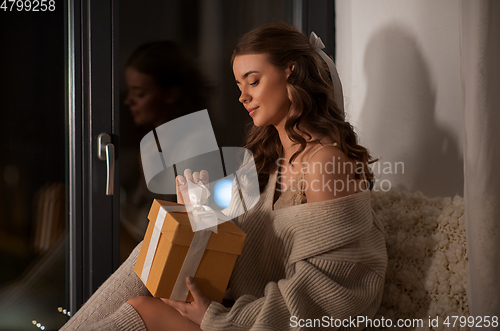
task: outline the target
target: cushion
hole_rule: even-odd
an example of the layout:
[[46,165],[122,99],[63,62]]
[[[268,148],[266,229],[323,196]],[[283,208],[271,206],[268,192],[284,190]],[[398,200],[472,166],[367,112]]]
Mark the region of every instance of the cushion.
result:
[[[462,197],[429,198],[420,192],[407,192],[396,188],[386,192],[372,192],[372,205],[378,218],[385,227],[388,255],[388,267],[386,276],[384,293],[380,308],[375,319],[388,318],[395,324],[398,319],[424,319],[423,327],[409,329],[430,330],[429,317],[435,320],[437,316],[440,324],[432,330],[442,330],[446,325],[442,324],[447,316],[469,316],[466,294],[467,268],[467,261],[464,210],[464,201]],[[455,330],[467,330],[468,328],[460,328],[460,323],[456,321]],[[452,327],[455,318],[449,318]]]

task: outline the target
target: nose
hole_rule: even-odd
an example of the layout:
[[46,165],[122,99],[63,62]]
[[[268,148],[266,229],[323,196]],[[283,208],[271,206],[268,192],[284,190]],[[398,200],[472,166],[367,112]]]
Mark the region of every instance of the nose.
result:
[[241,94],[239,100],[239,101],[243,104],[247,103],[251,101],[251,97],[246,91],[246,89],[242,89]]

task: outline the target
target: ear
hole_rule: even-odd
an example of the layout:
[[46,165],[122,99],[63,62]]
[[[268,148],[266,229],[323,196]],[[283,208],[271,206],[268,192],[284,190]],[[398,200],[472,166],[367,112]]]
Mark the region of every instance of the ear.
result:
[[288,78],[290,74],[291,74],[295,67],[295,62],[293,61],[291,61],[288,65],[286,69],[287,77]]

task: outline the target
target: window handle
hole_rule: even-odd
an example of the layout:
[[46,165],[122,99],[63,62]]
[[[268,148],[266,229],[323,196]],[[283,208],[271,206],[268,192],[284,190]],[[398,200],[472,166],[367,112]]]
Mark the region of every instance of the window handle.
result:
[[115,159],[115,155],[114,146],[111,142],[111,136],[105,133],[101,133],[98,137],[98,158],[101,160],[105,160],[107,165],[107,178],[106,191],[106,195],[113,195],[114,187],[114,177]]

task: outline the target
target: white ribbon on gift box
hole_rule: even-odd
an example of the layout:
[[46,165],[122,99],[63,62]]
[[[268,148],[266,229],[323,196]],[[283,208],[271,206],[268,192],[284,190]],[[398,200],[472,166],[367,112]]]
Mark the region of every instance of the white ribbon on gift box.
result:
[[206,205],[210,192],[202,182],[195,184],[188,180],[188,186],[189,198],[193,205],[177,206],[161,206],[154,224],[153,231],[141,275],[141,279],[145,285],[147,283],[154,256],[156,252],[161,232],[166,216],[168,212],[192,212],[189,216],[192,228],[195,233],[171,294],[170,299],[184,301],[186,300],[189,290],[185,282],[186,277],[190,276],[194,276],[198,268],[212,232],[217,233],[217,224],[229,221],[229,218],[220,211],[215,211]]

